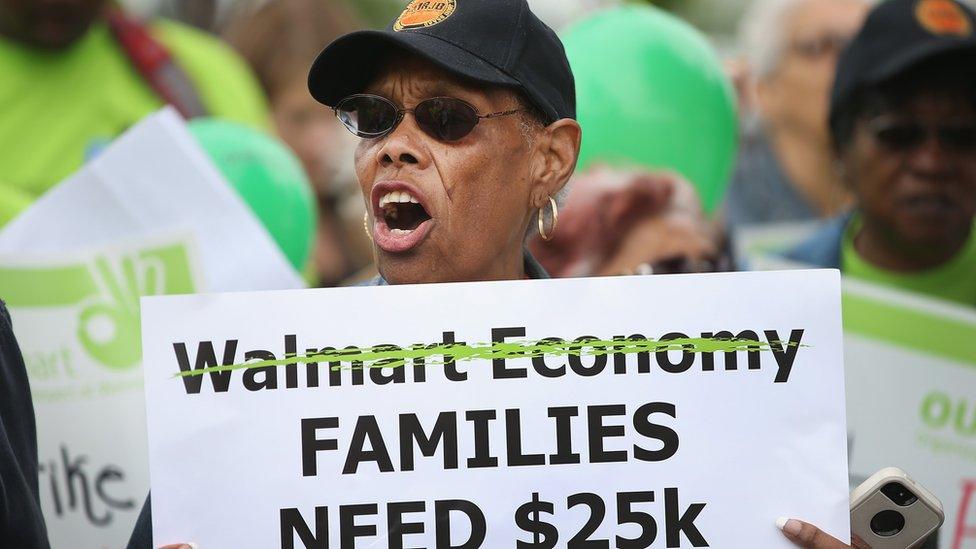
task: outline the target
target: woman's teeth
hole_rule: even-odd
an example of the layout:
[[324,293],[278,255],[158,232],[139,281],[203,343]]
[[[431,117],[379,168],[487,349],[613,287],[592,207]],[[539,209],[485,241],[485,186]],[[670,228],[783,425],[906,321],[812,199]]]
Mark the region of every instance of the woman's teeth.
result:
[[394,191],[387,194],[380,198],[379,207],[382,208],[388,204],[395,204],[408,203],[419,204],[419,201],[409,193],[402,191]]
[[409,192],[400,190],[387,193],[378,200],[378,211],[382,216],[388,229],[392,235],[400,236],[409,235],[431,218],[418,199]]

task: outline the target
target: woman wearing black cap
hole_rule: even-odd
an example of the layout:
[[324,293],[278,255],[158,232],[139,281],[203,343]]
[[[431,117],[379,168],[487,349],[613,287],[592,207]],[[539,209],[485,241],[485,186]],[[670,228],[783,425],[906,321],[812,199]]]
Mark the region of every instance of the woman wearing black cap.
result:
[[574,171],[582,133],[575,119],[575,84],[562,45],[554,33],[533,15],[524,0],[505,1],[413,3],[386,30],[355,32],[336,41],[321,54],[311,70],[309,82],[313,97],[332,108],[349,130],[363,139],[356,153],[356,169],[368,210],[365,229],[373,240],[380,277],[375,284],[391,284],[537,278],[545,274],[522,247],[531,230],[548,240],[558,221],[557,197]]
[[[356,171],[368,209],[364,227],[373,240],[379,277],[372,284],[397,284],[542,278],[548,275],[524,249],[524,243],[533,230],[548,240],[558,226],[558,197],[575,169],[581,141],[581,129],[575,118],[575,83],[560,40],[529,9],[525,0],[446,1],[434,4],[413,2],[385,31],[361,31],[338,39],[321,54],[310,72],[311,95],[332,108],[348,130],[363,138],[355,155]],[[147,502],[129,544],[130,549],[151,548],[151,526]]]

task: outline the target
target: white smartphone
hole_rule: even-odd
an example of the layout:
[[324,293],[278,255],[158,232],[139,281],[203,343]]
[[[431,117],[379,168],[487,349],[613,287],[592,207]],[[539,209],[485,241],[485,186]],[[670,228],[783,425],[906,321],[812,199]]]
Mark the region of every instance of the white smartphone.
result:
[[899,468],[891,467],[877,472],[854,490],[851,496],[851,520],[852,534],[858,537],[873,549],[914,549],[920,547],[944,522],[943,504],[936,497]]

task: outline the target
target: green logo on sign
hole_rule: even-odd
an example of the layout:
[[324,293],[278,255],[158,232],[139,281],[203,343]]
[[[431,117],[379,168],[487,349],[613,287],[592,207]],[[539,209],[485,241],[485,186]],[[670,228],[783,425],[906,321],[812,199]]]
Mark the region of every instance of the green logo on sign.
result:
[[141,359],[141,334],[139,296],[194,293],[195,289],[187,251],[184,245],[172,245],[125,254],[103,255],[85,264],[51,268],[0,268],[0,286],[4,293],[3,297],[11,308],[60,307],[80,307],[76,334],[81,347],[98,363],[112,370],[127,370],[138,365]]
[[922,403],[921,410],[921,416],[924,423],[934,429],[945,429],[951,427],[958,434],[965,437],[976,437],[976,402],[970,402],[964,399],[953,400],[949,395],[941,392],[933,392],[926,396]]

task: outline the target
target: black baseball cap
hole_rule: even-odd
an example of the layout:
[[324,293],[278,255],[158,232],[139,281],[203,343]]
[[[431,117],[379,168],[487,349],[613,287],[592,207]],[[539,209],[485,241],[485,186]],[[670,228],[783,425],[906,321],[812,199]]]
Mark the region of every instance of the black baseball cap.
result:
[[970,8],[955,0],[886,0],[872,10],[861,30],[839,58],[831,101],[831,125],[835,124],[840,113],[863,90],[892,80],[925,63],[947,55],[973,55],[973,61],[960,63],[960,75],[969,70],[970,76],[976,73],[976,14]]
[[559,119],[576,117],[575,83],[563,45],[555,33],[532,13],[525,0],[414,0],[386,29],[359,31],[341,37],[324,49],[312,65],[309,76],[309,88],[313,97],[321,103],[333,107],[343,98],[362,91],[376,75],[380,65],[391,51],[400,49],[411,52],[460,77],[481,83],[521,90],[538,110],[551,122]]

